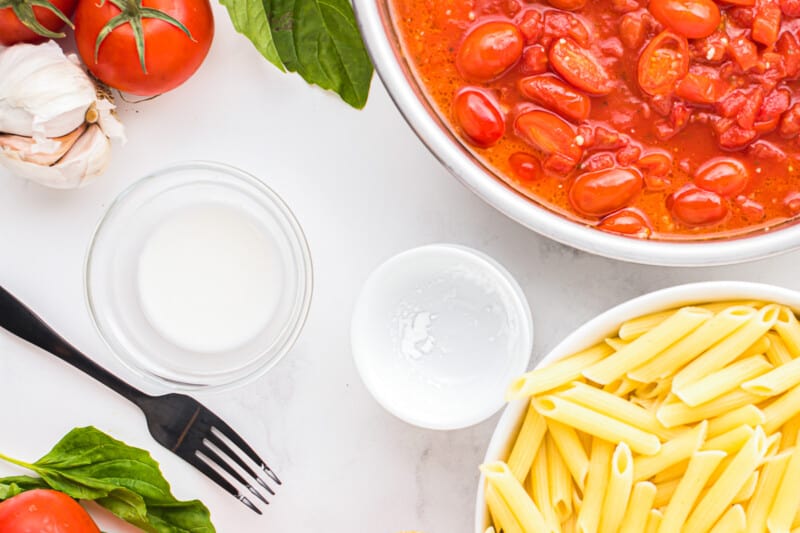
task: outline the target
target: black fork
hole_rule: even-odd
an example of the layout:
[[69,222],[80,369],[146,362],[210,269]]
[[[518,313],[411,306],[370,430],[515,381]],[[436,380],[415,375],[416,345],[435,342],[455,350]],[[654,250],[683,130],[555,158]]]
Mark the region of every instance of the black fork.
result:
[[[216,414],[191,397],[174,393],[161,396],[151,396],[128,384],[87,357],[61,337],[31,310],[0,286],[0,326],[20,338],[45,350],[94,378],[134,403],[143,411],[151,434],[157,442],[191,464],[253,511],[262,515],[261,510],[246,496],[251,495],[265,504],[270,503],[264,493],[276,495],[269,482],[281,486],[281,482],[273,471],[235,431]],[[248,494],[242,492],[235,483],[245,488]]]

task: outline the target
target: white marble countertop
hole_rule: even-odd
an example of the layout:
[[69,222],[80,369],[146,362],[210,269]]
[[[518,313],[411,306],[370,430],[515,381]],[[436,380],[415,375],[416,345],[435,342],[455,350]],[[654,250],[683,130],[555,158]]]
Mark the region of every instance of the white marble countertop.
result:
[[[256,174],[283,196],[295,212],[309,239],[315,266],[315,293],[309,320],[298,343],[286,359],[259,381],[231,392],[200,395],[200,399],[228,420],[269,460],[286,482],[264,517],[258,518],[148,436],[142,415],[132,405],[56,359],[0,331],[0,452],[24,459],[36,459],[72,427],[92,424],[127,442],[150,449],[160,461],[179,498],[200,498],[208,504],[219,532],[342,533],[395,533],[407,528],[433,533],[469,533],[472,527],[477,468],[497,418],[463,431],[435,432],[414,428],[390,416],[371,398],[358,378],[350,353],[348,333],[352,304],[367,274],[387,257],[407,248],[431,242],[456,242],[483,250],[502,262],[518,279],[531,302],[536,332],[534,361],[578,325],[608,307],[650,290],[690,281],[717,279],[758,280],[800,289],[797,267],[800,252],[743,266],[697,269],[670,269],[631,265],[588,255],[539,237],[490,208],[450,176],[410,131],[376,77],[367,109],[359,113],[294,76],[283,75],[262,59],[244,38],[235,34],[223,10],[217,7],[217,34],[208,61],[183,88],[146,103],[120,106],[130,142],[116,149],[109,173],[86,189],[66,192],[50,190],[0,175],[0,283],[30,305],[68,339],[107,367],[135,381],[115,360],[93,329],[84,303],[82,273],[85,250],[96,222],[117,193],[147,172],[184,159],[220,160]],[[106,526],[106,531],[124,531],[118,526]],[[0,465],[0,474],[16,470]]]

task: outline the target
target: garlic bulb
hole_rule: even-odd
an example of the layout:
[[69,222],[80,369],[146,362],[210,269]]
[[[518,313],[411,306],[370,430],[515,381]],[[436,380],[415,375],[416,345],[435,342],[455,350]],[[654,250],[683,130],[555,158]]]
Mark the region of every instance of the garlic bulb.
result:
[[20,44],[0,50],[0,163],[14,174],[53,188],[73,188],[82,186],[104,171],[110,159],[111,138],[124,140],[123,128],[112,112],[114,107],[109,95],[100,90],[74,59],[66,57],[57,43],[51,41],[40,45]]

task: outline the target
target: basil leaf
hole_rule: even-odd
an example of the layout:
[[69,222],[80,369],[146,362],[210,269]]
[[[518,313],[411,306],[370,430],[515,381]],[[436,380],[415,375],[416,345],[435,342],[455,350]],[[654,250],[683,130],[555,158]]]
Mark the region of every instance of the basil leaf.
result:
[[15,476],[0,479],[0,501],[13,497],[28,490],[43,488],[49,488],[41,479],[28,476]]
[[220,0],[221,4],[225,6],[236,31],[246,36],[266,59],[285,73],[285,67],[275,46],[264,6],[260,0]]
[[366,104],[373,71],[372,65],[361,38],[352,7],[348,0],[262,0],[270,24],[275,46],[283,63],[289,71],[297,72],[308,82],[336,92],[349,104],[360,109]]

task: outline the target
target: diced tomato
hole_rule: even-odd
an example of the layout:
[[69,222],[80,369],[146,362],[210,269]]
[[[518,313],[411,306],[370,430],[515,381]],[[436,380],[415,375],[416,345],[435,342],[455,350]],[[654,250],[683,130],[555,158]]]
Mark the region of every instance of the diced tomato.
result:
[[706,63],[720,63],[726,58],[727,44],[729,39],[726,34],[719,30],[704,38],[693,41],[692,46],[692,54],[694,59]]
[[727,10],[727,25],[735,27],[737,26],[742,29],[749,29],[752,27],[755,16],[755,0],[750,0],[750,4],[737,6]]
[[702,104],[712,104],[718,101],[727,89],[726,84],[715,75],[703,72],[689,72],[678,84],[676,91],[676,95],[691,102]]
[[642,90],[651,95],[661,95],[673,92],[678,82],[688,73],[689,65],[689,51],[688,42],[686,38],[671,31],[666,30],[654,38],[647,46],[640,57],[638,65],[638,81]]
[[713,192],[701,189],[692,185],[688,185],[667,198],[667,206],[675,219],[687,225],[692,227],[709,225],[719,223],[727,216],[728,206],[719,195]]
[[454,100],[454,113],[456,121],[468,139],[474,144],[481,147],[491,146],[501,139],[505,131],[505,119],[498,106],[488,94],[478,89],[469,88],[459,91]]
[[781,9],[776,0],[756,0],[756,13],[752,28],[752,38],[753,40],[766,46],[772,46],[777,40],[780,29],[782,16]]
[[592,172],[583,173],[575,179],[570,187],[569,196],[571,202],[577,211],[585,215],[597,217],[606,215],[625,207],[640,193],[643,183],[641,174],[637,171],[621,168],[614,168]]
[[627,167],[632,165],[640,158],[642,150],[638,145],[633,144],[629,144],[622,148],[617,152],[616,157],[617,162],[620,166]]
[[797,137],[800,133],[800,103],[797,103],[784,113],[779,124],[779,132],[782,137],[789,139]]
[[586,172],[593,172],[612,168],[616,166],[614,155],[609,152],[598,152],[585,159],[581,165],[579,170]]
[[785,74],[788,78],[793,79],[797,77],[800,72],[800,44],[796,36],[787,31],[781,34],[776,44],[776,51],[783,57]]
[[554,7],[561,9],[568,10],[577,10],[582,8],[586,5],[586,0],[548,0],[548,3]]
[[560,39],[567,38],[571,38],[582,47],[589,46],[590,37],[589,32],[584,24],[576,17],[573,14],[550,10],[546,12],[544,16],[544,25],[543,36],[541,41],[545,46],[549,46]]
[[591,108],[591,103],[588,97],[578,92],[571,86],[553,76],[544,75],[522,78],[517,85],[523,95],[537,103],[555,112],[565,118],[578,122],[588,118]]
[[786,89],[781,88],[773,90],[765,96],[756,116],[756,122],[766,122],[775,121],[777,124],[777,119],[788,109],[791,103],[791,93]]
[[523,152],[516,152],[509,157],[509,163],[515,175],[523,182],[534,182],[542,177],[540,164],[536,157],[530,154]]
[[601,220],[597,227],[602,230],[623,235],[632,236],[640,238],[648,238],[652,233],[652,227],[647,217],[641,210],[632,208],[626,208],[611,214]]
[[541,74],[547,72],[549,63],[548,55],[546,50],[542,45],[536,44],[525,49],[522,60],[522,66],[524,74]]
[[646,19],[643,17],[644,11],[626,13],[621,19],[619,25],[619,32],[622,43],[628,48],[634,50],[638,50],[644,43],[647,34],[648,26]]
[[611,77],[590,51],[581,47],[574,41],[568,38],[561,38],[551,47],[549,55],[550,62],[556,72],[575,87],[591,95],[605,95],[610,93],[612,89]]
[[721,115],[735,120],[738,125],[745,129],[752,129],[755,123],[760,109],[764,100],[764,90],[760,87],[753,87],[746,89],[740,89],[731,92],[717,102],[717,108]]
[[492,21],[480,25],[473,29],[466,37],[459,48],[456,58],[456,66],[463,77],[468,80],[488,82],[501,76],[520,59],[523,49],[523,36],[515,25],[508,22]]
[[740,196],[735,199],[735,201],[744,217],[751,223],[755,223],[764,219],[767,214],[763,205],[745,196]]
[[637,0],[612,0],[612,8],[615,12],[620,13],[626,13],[640,9],[641,5]]
[[800,0],[780,0],[780,8],[784,15],[788,17],[800,17]]
[[728,46],[728,52],[743,71],[747,71],[757,66],[759,62],[759,58],[756,45],[746,37],[742,36],[731,39]]
[[531,45],[537,42],[543,34],[543,19],[542,15],[538,10],[528,9],[523,12],[519,20],[518,27],[524,38],[527,45]]
[[787,194],[784,198],[784,205],[790,216],[795,216],[800,214],[800,192],[792,191]]
[[757,138],[757,132],[753,129],[746,129],[731,121],[726,121],[720,120],[715,123],[714,127],[718,137],[718,143],[721,148],[731,151],[743,149],[751,143]]

